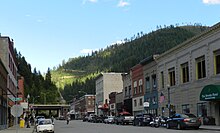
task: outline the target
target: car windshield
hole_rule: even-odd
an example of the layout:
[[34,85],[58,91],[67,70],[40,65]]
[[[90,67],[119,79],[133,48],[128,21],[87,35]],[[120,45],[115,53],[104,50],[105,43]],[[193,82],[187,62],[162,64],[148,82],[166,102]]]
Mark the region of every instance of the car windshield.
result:
[[41,120],[39,123],[39,125],[43,125],[52,124],[52,121],[50,120]]

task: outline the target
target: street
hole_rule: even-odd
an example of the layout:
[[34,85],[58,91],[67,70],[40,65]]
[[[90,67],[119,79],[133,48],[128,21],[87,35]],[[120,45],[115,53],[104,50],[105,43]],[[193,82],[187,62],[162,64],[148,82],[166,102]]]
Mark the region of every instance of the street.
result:
[[134,133],[138,131],[138,133],[179,133],[216,133],[220,131],[207,130],[201,129],[197,130],[191,129],[181,130],[171,129],[167,129],[162,127],[158,128],[148,127],[149,126],[142,127],[138,127],[130,125],[117,125],[113,124],[95,123],[83,122],[80,120],[74,120],[70,121],[69,125],[66,124],[66,121],[55,120],[55,133]]

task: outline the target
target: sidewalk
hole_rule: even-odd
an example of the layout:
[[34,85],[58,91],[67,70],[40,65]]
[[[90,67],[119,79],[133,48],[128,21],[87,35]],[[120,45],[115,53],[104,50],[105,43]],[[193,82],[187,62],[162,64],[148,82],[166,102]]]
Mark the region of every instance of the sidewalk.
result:
[[20,128],[18,124],[17,130],[18,128],[17,132],[16,131],[16,126],[11,127],[7,129],[1,130],[0,129],[0,133],[28,133],[33,133],[34,129],[34,126],[32,126],[29,128],[24,127],[26,128]]
[[220,131],[220,126],[210,125],[202,125],[201,124],[200,129],[205,130],[211,130]]

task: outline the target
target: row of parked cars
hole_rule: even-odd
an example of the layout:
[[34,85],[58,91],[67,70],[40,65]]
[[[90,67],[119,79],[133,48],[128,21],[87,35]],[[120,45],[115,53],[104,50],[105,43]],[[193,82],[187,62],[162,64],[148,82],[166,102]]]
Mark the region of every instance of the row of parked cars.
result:
[[83,121],[85,121],[97,123],[105,123],[110,124],[108,123],[114,124],[112,123],[119,125],[131,124],[135,126],[152,126],[157,127],[162,126],[168,128],[166,129],[172,128],[181,129],[190,128],[199,129],[199,128],[201,125],[201,119],[197,117],[193,114],[188,113],[184,114],[177,114],[177,113],[169,117],[162,117],[164,116],[155,117],[154,115],[150,114],[140,114],[135,116],[135,117],[128,114],[121,114],[118,116],[105,116],[107,117],[102,116],[98,116],[93,114],[91,114],[88,116],[84,117]]

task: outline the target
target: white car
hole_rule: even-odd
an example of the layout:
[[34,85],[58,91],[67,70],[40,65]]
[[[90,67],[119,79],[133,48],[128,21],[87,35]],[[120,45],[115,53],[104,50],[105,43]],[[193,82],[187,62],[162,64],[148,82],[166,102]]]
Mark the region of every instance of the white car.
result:
[[54,125],[51,119],[41,119],[38,123],[36,129],[37,133],[44,132],[49,132],[54,133]]
[[104,123],[114,123],[114,118],[116,117],[112,116],[108,116],[105,120],[104,118]]

